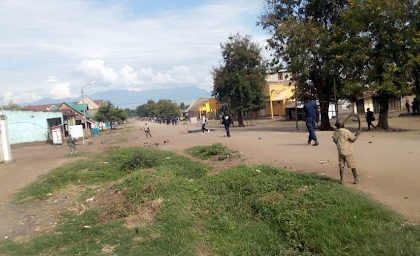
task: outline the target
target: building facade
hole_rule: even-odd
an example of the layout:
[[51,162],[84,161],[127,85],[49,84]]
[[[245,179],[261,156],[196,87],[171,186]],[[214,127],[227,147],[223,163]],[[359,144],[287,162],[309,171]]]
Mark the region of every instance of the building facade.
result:
[[186,113],[187,111],[188,118],[195,117],[199,119],[200,118],[205,114],[207,118],[212,119],[218,119],[219,104],[217,100],[214,98],[199,98],[194,101],[187,110]]
[[277,116],[286,116],[286,106],[291,102],[294,95],[295,83],[292,79],[292,74],[286,70],[280,70],[277,72],[268,74],[266,80],[265,94],[267,97],[266,107],[260,111],[259,110],[258,116],[275,118],[273,117]]
[[9,111],[7,110],[2,113],[7,116],[9,135],[11,144],[45,141],[49,140],[49,128],[61,125],[63,124],[63,113],[59,112],[44,111],[28,111],[24,110],[14,111]]
[[98,110],[101,105],[106,101],[102,100],[94,100],[87,96],[85,96],[76,103],[78,104],[87,104],[87,112],[92,116],[94,116]]
[[[377,95],[365,93],[365,95],[357,100],[356,102],[353,102],[354,112],[355,113],[364,115],[367,111],[368,107],[372,112],[377,113],[379,113],[380,109],[380,99]],[[409,96],[403,97],[393,96],[389,98],[388,107],[388,111],[391,112],[405,112],[406,110],[405,105],[406,101],[409,101],[415,97],[413,96]]]

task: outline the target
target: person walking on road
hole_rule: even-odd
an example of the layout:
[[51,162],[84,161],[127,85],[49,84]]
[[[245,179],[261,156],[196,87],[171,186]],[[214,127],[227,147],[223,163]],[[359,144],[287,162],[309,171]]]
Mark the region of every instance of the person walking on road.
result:
[[372,130],[370,129],[371,125],[374,130],[375,128],[375,126],[371,123],[374,121],[375,121],[374,113],[371,110],[370,112],[370,108],[367,108],[366,119],[368,126],[368,130]]
[[305,120],[307,129],[309,134],[308,140],[308,144],[309,146],[313,140],[314,142],[313,146],[317,146],[319,145],[315,132],[315,127],[317,126],[314,124],[319,122],[319,116],[317,106],[315,101],[309,101],[304,104],[304,106]]
[[78,153],[76,146],[76,139],[71,137],[72,136],[68,136],[67,143],[68,146],[70,151],[70,154],[74,154]]
[[202,117],[202,134],[204,134],[206,130],[209,134],[210,130],[205,127],[207,122],[207,118],[205,114],[203,114]]
[[408,114],[410,113],[410,104],[408,100],[407,100],[405,104],[406,109]]
[[419,107],[418,105],[419,103],[417,98],[414,98],[412,102],[412,112],[415,116],[417,114],[418,116],[419,112],[418,107]]
[[230,137],[230,126],[233,122],[229,114],[224,114],[222,118],[222,123],[224,126],[226,132],[226,136],[229,137]]
[[144,129],[145,135],[146,133],[146,138],[152,137],[150,130],[150,128],[146,122]]

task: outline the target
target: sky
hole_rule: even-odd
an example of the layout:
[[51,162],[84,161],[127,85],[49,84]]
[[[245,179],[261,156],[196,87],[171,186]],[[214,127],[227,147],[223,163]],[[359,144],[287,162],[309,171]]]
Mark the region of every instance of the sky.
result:
[[[226,42],[229,36],[238,33],[249,35],[264,49],[268,34],[255,24],[264,7],[264,0],[90,0],[0,0],[0,97],[3,103],[27,103],[43,98],[53,98],[57,99],[80,97],[82,87],[87,95],[98,91],[119,89],[137,91],[194,86],[210,91],[212,86],[211,70],[221,62],[220,42]],[[92,85],[88,85],[92,81],[97,81]]]

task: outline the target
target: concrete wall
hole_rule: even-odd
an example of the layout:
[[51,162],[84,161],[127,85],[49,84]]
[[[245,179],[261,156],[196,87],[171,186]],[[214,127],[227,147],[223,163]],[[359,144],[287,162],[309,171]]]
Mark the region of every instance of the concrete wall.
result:
[[4,115],[7,115],[8,123],[9,133],[11,144],[30,142],[43,141],[48,141],[48,124],[47,119],[56,118],[61,118],[63,123],[63,114],[60,112],[46,112],[24,111],[4,111]]

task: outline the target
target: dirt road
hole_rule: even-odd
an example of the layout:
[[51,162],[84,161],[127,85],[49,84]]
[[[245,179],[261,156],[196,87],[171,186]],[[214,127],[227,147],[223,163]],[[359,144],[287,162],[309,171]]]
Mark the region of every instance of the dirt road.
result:
[[[224,137],[224,130],[217,122],[210,126],[215,130],[208,134],[194,133],[186,133],[193,126],[189,125],[168,126],[151,123],[150,128],[154,138],[147,140],[141,130],[142,123],[136,122],[127,128],[103,134],[99,137],[92,138],[92,144],[79,145],[80,152],[100,152],[107,148],[112,147],[143,146],[144,142],[157,143],[159,148],[170,150],[181,153],[188,147],[219,142],[242,153],[244,162],[248,164],[264,163],[287,168],[291,170],[322,174],[334,178],[338,178],[337,161],[337,151],[331,139],[332,132],[317,132],[321,146],[313,147],[306,144],[307,136],[304,123],[300,123],[301,131],[294,131],[294,123],[277,121],[259,121],[245,128],[232,128],[232,138]],[[348,169],[345,178],[346,184],[369,194],[376,200],[402,213],[409,221],[420,223],[420,155],[420,118],[397,118],[389,120],[392,126],[412,129],[404,132],[364,132],[355,144],[355,156],[362,183],[358,185],[351,185],[352,178]],[[21,146],[13,150],[15,163],[0,165],[0,205],[5,206],[12,193],[36,179],[38,175],[43,174],[56,167],[78,159],[68,155],[66,146],[40,145]],[[162,143],[166,138],[170,143]]]

